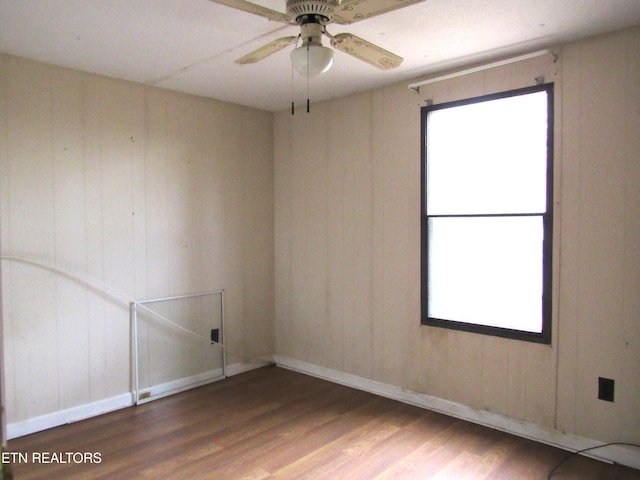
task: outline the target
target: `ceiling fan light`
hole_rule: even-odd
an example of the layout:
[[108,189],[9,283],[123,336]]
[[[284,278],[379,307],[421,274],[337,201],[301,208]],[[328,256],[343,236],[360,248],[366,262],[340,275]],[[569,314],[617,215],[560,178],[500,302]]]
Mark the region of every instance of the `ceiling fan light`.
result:
[[307,77],[316,77],[328,71],[331,67],[333,63],[333,50],[324,46],[314,45],[306,46],[304,45],[293,50],[290,55],[291,61],[294,68],[300,75]]

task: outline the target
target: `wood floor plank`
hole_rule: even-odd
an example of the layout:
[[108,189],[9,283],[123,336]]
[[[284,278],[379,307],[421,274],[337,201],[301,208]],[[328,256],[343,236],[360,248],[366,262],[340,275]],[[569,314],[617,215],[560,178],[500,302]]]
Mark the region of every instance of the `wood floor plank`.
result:
[[318,478],[336,468],[341,468],[355,457],[361,456],[379,444],[385,443],[402,428],[396,424],[398,419],[393,414],[397,409],[385,399],[378,399],[351,413],[358,416],[361,426],[357,426],[341,436],[300,458],[277,470],[273,478],[283,479],[290,478]]
[[[9,450],[29,456],[43,452],[99,452],[102,461],[98,464],[50,463],[29,462],[13,464],[15,478],[21,480],[167,479],[266,480],[413,480],[467,479],[472,480],[544,480],[550,470],[567,456],[566,452],[544,445],[416,407],[276,367],[267,367],[146,404],[9,441]],[[553,480],[640,480],[639,471],[606,464],[582,457],[575,457],[564,463]]]
[[327,472],[322,475],[317,477],[320,480],[329,480],[338,478],[361,479],[367,479],[374,478],[381,473],[395,464],[418,448],[423,440],[419,434],[406,429],[400,429],[392,435],[388,437],[384,443],[378,443],[374,445],[368,450],[359,452],[350,456],[350,460],[333,471]]

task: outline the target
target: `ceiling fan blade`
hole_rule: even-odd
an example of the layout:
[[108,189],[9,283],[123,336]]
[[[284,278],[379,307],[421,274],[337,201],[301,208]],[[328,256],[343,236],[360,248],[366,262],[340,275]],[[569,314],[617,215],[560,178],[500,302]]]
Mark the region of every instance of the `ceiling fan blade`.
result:
[[290,22],[288,16],[284,13],[279,12],[244,0],[210,0],[210,1],[236,9],[261,16],[273,21],[288,23]]
[[332,22],[346,25],[394,10],[402,8],[426,0],[345,0],[347,1],[341,2],[339,6],[335,8]]
[[402,58],[384,49],[350,33],[341,33],[331,37],[331,45],[335,48],[353,56],[374,66],[383,70],[389,70],[397,67],[403,62]]
[[262,59],[275,53],[297,42],[298,38],[297,36],[292,36],[288,37],[283,37],[275,40],[259,48],[236,60],[235,63],[240,64],[250,64],[255,63]]

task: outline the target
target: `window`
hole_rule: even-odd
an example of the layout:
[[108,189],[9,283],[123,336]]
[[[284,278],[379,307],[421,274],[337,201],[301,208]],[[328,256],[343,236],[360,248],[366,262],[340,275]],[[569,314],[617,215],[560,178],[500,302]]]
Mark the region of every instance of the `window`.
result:
[[422,272],[421,287],[423,324],[543,343],[551,343],[551,307],[552,201],[553,83],[422,108]]

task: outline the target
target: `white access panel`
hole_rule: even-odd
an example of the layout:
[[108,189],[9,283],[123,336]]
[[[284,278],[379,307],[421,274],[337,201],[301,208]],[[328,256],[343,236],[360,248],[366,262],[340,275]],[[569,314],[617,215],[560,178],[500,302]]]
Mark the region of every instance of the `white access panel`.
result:
[[134,366],[133,377],[135,402],[139,404],[225,378],[224,326],[224,290],[155,299],[131,303],[132,335]]

